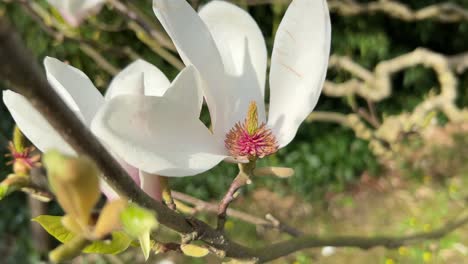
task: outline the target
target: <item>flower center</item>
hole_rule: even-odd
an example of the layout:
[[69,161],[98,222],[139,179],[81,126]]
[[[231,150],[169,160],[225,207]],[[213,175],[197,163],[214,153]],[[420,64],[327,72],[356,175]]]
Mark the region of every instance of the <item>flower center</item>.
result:
[[247,116],[243,123],[241,122],[236,123],[232,129],[227,133],[225,141],[225,146],[233,157],[246,157],[250,160],[253,160],[257,158],[261,158],[274,153],[278,150],[278,145],[276,139],[271,130],[267,127],[265,123],[258,125],[258,115],[256,103],[254,101],[250,103]]

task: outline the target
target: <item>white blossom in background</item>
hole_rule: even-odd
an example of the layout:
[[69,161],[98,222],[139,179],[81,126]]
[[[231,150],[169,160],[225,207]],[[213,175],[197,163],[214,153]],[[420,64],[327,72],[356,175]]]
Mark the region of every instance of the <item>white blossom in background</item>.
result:
[[325,0],[293,0],[279,26],[276,36],[271,60],[269,114],[267,120],[264,102],[267,56],[265,41],[258,26],[250,15],[239,7],[223,1],[211,1],[197,14],[185,0],[154,0],[153,5],[156,16],[169,34],[185,64],[194,66],[201,77],[203,93],[210,111],[212,132],[199,120],[199,108],[200,98],[183,97],[173,101],[144,96],[134,96],[116,97],[105,104],[92,124],[93,131],[127,162],[148,172],[166,176],[190,176],[206,171],[224,159],[242,161],[254,160],[273,153],[285,146],[293,139],[300,125],[316,105],[326,76],[330,48],[331,28],[328,8]]
[[95,13],[107,0],[47,0],[47,2],[58,10],[61,14],[64,19],[72,26],[77,27],[86,17]]
[[327,247],[323,247],[321,251],[322,256],[327,257],[334,255],[336,252],[336,248],[331,246],[325,246]]
[[[162,72],[154,66],[142,60],[135,61],[117,75],[112,81],[104,98],[88,77],[81,71],[54,58],[46,57],[44,63],[48,80],[50,84],[70,108],[85,125],[89,127],[96,113],[106,100],[110,100],[114,97],[131,94],[141,94],[161,96],[170,87],[170,83]],[[14,120],[24,134],[37,148],[43,152],[54,149],[69,155],[76,155],[75,151],[70,147],[40,113],[23,96],[12,91],[8,90],[3,92],[3,100]],[[134,180],[138,184],[150,195],[156,199],[160,199],[159,184],[156,177],[146,177],[146,173],[126,163],[116,156],[122,166]],[[117,197],[116,193],[103,182],[103,192],[111,199]],[[107,145],[108,149],[113,153],[112,146]]]

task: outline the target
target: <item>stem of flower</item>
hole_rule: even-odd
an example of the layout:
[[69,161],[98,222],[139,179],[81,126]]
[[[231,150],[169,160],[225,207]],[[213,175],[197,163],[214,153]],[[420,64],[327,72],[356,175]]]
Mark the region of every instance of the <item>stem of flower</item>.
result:
[[227,192],[221,201],[218,207],[218,211],[217,216],[218,214],[217,230],[221,231],[224,230],[224,226],[226,221],[227,215],[227,210],[230,204],[236,197],[236,192],[242,187],[251,183],[251,179],[250,178],[253,174],[253,170],[255,169],[256,161],[254,160],[244,164],[239,164],[239,173],[233,181],[230,186]]
[[176,205],[174,201],[171,193],[171,189],[169,183],[169,177],[159,176],[160,182],[160,186],[162,190],[162,197],[163,201],[170,209],[175,210],[176,210]]
[[81,254],[81,252],[85,247],[91,243],[91,241],[90,241],[85,238],[81,236],[77,236],[65,244],[62,245],[58,247],[49,253],[49,258],[52,262],[57,263],[72,259],[77,256]]
[[12,193],[26,187],[29,187],[31,183],[29,177],[20,175],[10,174],[9,176],[0,183],[0,200]]

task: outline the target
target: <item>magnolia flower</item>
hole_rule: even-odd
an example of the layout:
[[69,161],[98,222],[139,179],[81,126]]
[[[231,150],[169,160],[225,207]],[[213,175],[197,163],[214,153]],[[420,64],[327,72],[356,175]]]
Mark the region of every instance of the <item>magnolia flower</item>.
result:
[[[89,127],[96,113],[106,100],[110,100],[114,97],[126,94],[141,94],[161,96],[170,87],[170,83],[159,69],[143,60],[139,60],[131,64],[113,79],[104,98],[83,72],[56,59],[47,57],[44,62],[48,80],[50,84],[70,108],[85,125]],[[75,151],[69,146],[47,121],[23,96],[12,91],[3,91],[3,100],[16,123],[24,134],[37,148],[43,152],[54,149],[68,155],[76,155]],[[147,173],[127,164],[116,157],[127,172],[146,192],[158,200],[160,193],[157,177],[146,177]],[[114,198],[118,195],[108,186],[103,183],[103,192],[110,198]],[[110,152],[113,146],[109,146]]]
[[49,4],[53,6],[60,12],[62,16],[70,25],[75,27],[79,25],[85,17],[95,12],[106,0],[47,0]]
[[[211,168],[224,159],[246,162],[272,154],[289,143],[294,137],[300,125],[316,105],[325,79],[330,49],[331,28],[328,8],[325,0],[293,0],[288,9],[277,31],[271,60],[269,117],[267,121],[264,100],[267,63],[267,53],[264,39],[258,26],[248,13],[234,5],[221,1],[211,1],[197,14],[185,0],[154,0],[153,5],[155,14],[172,39],[184,63],[195,67],[202,80],[202,89],[210,112],[212,127],[212,132],[198,119],[198,112],[192,113],[194,101],[198,102],[201,98],[182,98],[173,102],[142,96],[117,97],[107,102],[97,115],[92,126],[93,131],[106,142],[127,162],[148,172],[166,176],[186,176],[198,174]],[[196,90],[200,84],[195,82]]]

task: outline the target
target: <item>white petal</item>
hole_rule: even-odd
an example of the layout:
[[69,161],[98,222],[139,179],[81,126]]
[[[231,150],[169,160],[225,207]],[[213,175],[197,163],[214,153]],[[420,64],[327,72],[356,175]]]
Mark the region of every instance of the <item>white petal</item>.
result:
[[167,91],[163,97],[183,105],[188,110],[188,114],[195,118],[199,118],[203,102],[203,95],[201,87],[202,83],[196,70],[193,66],[187,66],[176,78],[173,82],[173,84]]
[[214,131],[221,130],[222,122],[225,113],[224,108],[226,101],[226,96],[225,89],[230,89],[226,87],[226,77],[223,63],[221,57],[214,41],[207,27],[190,5],[184,0],[153,0],[153,9],[157,17],[173,41],[180,55],[186,65],[194,65],[200,74],[202,79],[210,89],[205,89],[204,94],[209,108]]
[[225,65],[232,65],[233,69],[229,72],[234,75],[242,75],[245,70],[252,70],[244,68],[246,58],[245,45],[247,39],[249,53],[252,66],[257,80],[263,95],[264,93],[267,63],[267,51],[265,41],[261,31],[254,19],[245,11],[237,6],[224,1],[212,1],[203,7],[199,12],[200,17],[208,27],[213,37],[220,52]]
[[58,10],[59,10],[65,20],[71,25],[75,27],[79,25],[84,18],[93,13],[97,11],[101,5],[106,1],[104,0],[47,0],[49,4],[53,6]]
[[74,155],[75,153],[73,150],[52,127],[44,117],[21,95],[8,90],[3,92],[3,100],[11,114],[15,122],[27,138],[40,150],[44,152],[48,150],[55,149],[69,155]]
[[103,103],[103,97],[84,73],[79,70],[60,61],[54,58],[46,57],[44,61],[48,80],[51,85],[60,96],[73,111],[75,111],[85,124],[89,126],[94,116],[98,109]]
[[170,83],[166,76],[155,66],[143,60],[137,60],[129,65],[123,70],[115,76],[106,92],[105,99],[108,100],[118,95],[127,94],[135,94],[161,96],[165,93],[170,84]]
[[140,174],[141,189],[149,195],[149,196],[158,201],[162,201],[162,191],[160,187],[160,176],[153,174],[148,173],[140,170]]
[[325,0],[294,0],[289,6],[276,34],[271,63],[270,80],[270,106],[268,123],[273,129],[279,143],[280,147],[287,145],[294,137],[300,124],[316,106],[326,74],[330,48],[331,28],[328,8]]
[[198,15],[185,0],[153,0],[153,7],[156,15],[174,42],[181,56],[187,65],[194,65],[204,82],[204,93],[210,112],[213,129],[218,142],[222,143],[225,135],[233,126],[236,122],[243,121],[251,101],[257,101],[260,122],[264,120],[263,96],[261,91],[249,52],[250,50],[248,42],[244,39],[244,48],[239,48],[246,53],[239,59],[234,60],[244,62],[242,74],[237,76],[225,73],[225,68],[218,49],[207,27]]
[[[189,176],[203,172],[213,167],[226,157],[223,145],[216,144],[211,133],[197,117],[193,114],[193,110],[183,102],[172,100],[171,98],[146,96],[127,95],[113,98],[100,110],[92,124],[92,130],[102,141],[111,146],[113,151],[130,164],[148,173],[166,176]],[[184,82],[189,79],[180,75],[169,89],[182,89],[177,86],[191,85]],[[183,71],[187,73],[191,71]]]

